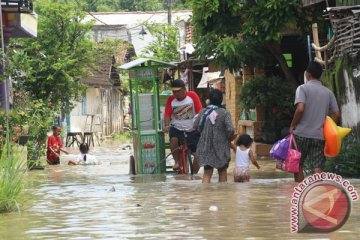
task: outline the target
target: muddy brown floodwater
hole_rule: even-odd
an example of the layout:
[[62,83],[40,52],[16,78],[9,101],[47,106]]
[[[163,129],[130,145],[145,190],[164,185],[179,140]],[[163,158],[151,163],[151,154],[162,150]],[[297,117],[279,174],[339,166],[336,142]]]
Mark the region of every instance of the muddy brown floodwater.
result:
[[[270,160],[260,160],[261,170],[253,168],[250,183],[234,183],[229,169],[229,183],[217,184],[217,174],[213,179],[213,183],[205,185],[201,183],[201,174],[194,176],[185,176],[169,174],[159,175],[144,175],[130,176],[128,162],[132,150],[124,150],[115,144],[111,144],[103,147],[96,147],[90,152],[104,163],[98,166],[67,166],[66,161],[75,156],[76,149],[71,149],[73,155],[63,157],[61,166],[50,166],[42,171],[30,171],[29,181],[33,182],[26,190],[31,198],[23,211],[0,215],[0,239],[197,239],[347,239],[359,239],[360,231],[360,201],[352,202],[352,210],[349,218],[343,227],[334,232],[328,233],[294,234],[290,233],[290,201],[293,188],[297,185],[292,182],[291,176],[274,170],[275,163]],[[350,179],[351,184],[360,191],[360,180]]]

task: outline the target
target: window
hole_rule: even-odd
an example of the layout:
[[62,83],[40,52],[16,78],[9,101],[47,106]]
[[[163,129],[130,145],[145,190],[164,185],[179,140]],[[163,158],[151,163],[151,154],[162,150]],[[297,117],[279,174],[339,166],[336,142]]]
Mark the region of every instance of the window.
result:
[[286,61],[289,68],[293,67],[292,54],[290,53],[287,53],[283,54],[283,55]]
[[87,99],[85,94],[82,98],[82,115],[87,115]]

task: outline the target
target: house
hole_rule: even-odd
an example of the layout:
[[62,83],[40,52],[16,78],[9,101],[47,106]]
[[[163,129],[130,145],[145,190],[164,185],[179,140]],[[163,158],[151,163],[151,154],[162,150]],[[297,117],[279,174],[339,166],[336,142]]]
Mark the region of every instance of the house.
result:
[[86,78],[79,80],[87,86],[86,92],[83,96],[82,101],[75,104],[75,108],[70,112],[68,121],[69,134],[79,133],[99,133],[102,135],[106,136],[116,132],[121,132],[123,128],[123,118],[124,106],[122,105],[123,99],[123,92],[120,87],[120,77],[115,67],[129,61],[135,55],[133,48],[127,42],[123,42],[114,48],[114,54],[106,53],[99,50],[96,60],[99,67],[93,67],[89,69],[90,75]]
[[[91,37],[95,42],[102,41],[106,38],[109,39],[122,39],[131,43],[134,47],[137,56],[139,56],[145,47],[155,39],[148,32],[144,23],[151,23],[168,24],[168,11],[147,11],[145,12],[95,12],[88,15],[85,19],[85,21],[94,21]],[[172,11],[172,25],[177,26],[179,30],[180,37],[179,48],[182,48],[185,44],[186,32],[189,26],[189,21],[192,15],[192,12],[188,10],[180,10],[178,11]]]
[[183,31],[179,31],[179,47],[180,57],[181,61],[188,60],[195,51],[194,45],[193,42],[193,28],[190,22],[190,19],[184,19],[182,20],[177,22],[176,25],[180,28],[178,29],[183,29]]
[[[2,13],[2,22],[3,26],[2,31],[4,38],[4,43],[5,47],[1,46],[3,52],[5,48],[9,42],[10,38],[35,37],[37,36],[37,22],[38,22],[36,13],[33,10],[33,0],[1,0]],[[0,82],[0,109],[9,108],[12,103],[12,99],[10,94],[11,82],[9,78],[5,80]]]
[[322,79],[330,89],[334,92],[339,104],[341,112],[341,124],[342,126],[351,128],[360,135],[360,62],[359,54],[360,50],[360,38],[358,37],[360,33],[359,27],[360,23],[360,0],[352,0],[346,1],[338,0],[336,1],[331,1],[328,6],[324,1],[303,1],[303,5],[308,8],[321,6],[327,9],[326,15],[328,20],[332,35],[331,40],[329,36],[319,36],[321,45],[315,42],[312,45],[317,57],[316,60],[323,64],[325,69]]
[[[68,136],[80,135],[82,133],[109,135],[113,133],[122,131],[124,123],[123,119],[124,112],[129,107],[125,105],[124,94],[120,87],[120,82],[119,75],[116,71],[115,67],[131,60],[132,57],[140,53],[147,45],[153,41],[153,37],[147,32],[143,22],[151,22],[167,24],[168,18],[166,11],[157,11],[155,12],[107,12],[109,13],[98,12],[89,14],[84,21],[94,21],[90,37],[94,42],[101,43],[107,39],[112,40],[124,40],[124,44],[118,47],[114,56],[106,55],[108,56],[97,57],[99,68],[94,68],[90,69],[91,75],[84,79],[80,79],[81,82],[88,86],[81,102],[76,103],[67,120]],[[172,14],[174,23],[182,20],[186,22],[190,19],[191,11],[174,11]],[[179,26],[180,35],[185,37],[185,23]],[[180,42],[185,43],[185,39]],[[74,141],[70,140],[69,144]]]

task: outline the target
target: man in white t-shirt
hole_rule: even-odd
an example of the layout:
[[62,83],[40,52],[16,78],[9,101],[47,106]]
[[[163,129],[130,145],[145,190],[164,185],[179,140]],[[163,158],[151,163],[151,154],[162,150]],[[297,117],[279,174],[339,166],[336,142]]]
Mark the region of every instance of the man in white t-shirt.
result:
[[[179,140],[184,139],[184,131],[186,134],[189,147],[193,153],[196,151],[196,146],[199,139],[199,133],[193,129],[194,117],[201,111],[202,107],[201,101],[196,93],[192,91],[187,91],[185,87],[185,83],[181,80],[175,80],[171,82],[171,90],[173,91],[173,95],[168,98],[165,108],[165,114],[164,118],[165,122],[164,132],[169,132],[170,142],[170,148],[173,153],[173,157],[175,161],[175,165],[173,167],[174,171],[178,171],[180,168],[180,162],[181,154],[180,150],[175,151],[179,145]],[[197,162],[194,161],[193,167],[196,174],[199,168]]]

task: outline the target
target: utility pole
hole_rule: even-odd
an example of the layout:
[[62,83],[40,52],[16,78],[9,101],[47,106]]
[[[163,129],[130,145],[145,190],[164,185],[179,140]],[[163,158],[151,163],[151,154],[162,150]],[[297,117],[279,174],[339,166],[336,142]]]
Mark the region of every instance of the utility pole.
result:
[[[7,152],[7,156],[9,159],[10,155],[10,136],[9,131],[10,133],[9,114],[9,86],[9,80],[7,75],[5,79],[1,84],[5,84],[2,86],[4,87],[5,107],[5,114],[6,122],[5,120],[6,128],[6,132]],[[1,69],[2,67],[1,74],[2,74],[6,75],[6,71],[5,50],[4,31],[3,22],[2,1],[3,0],[0,0],[0,21],[1,41],[1,52],[2,56]]]
[[168,12],[168,25],[171,25],[171,17],[172,19],[171,14],[171,10],[172,0],[167,0]]
[[[1,41],[1,48],[2,62],[0,63],[1,65],[1,72],[0,74],[5,75],[6,66],[5,55],[5,51],[4,32],[3,20],[2,5],[2,0],[0,0],[0,21]],[[4,81],[1,83],[0,84],[3,84],[3,92],[0,94],[4,94],[4,100],[5,106],[1,106],[1,108],[4,108],[6,112],[7,113],[8,112],[9,104],[9,89],[8,78],[6,77]],[[7,118],[9,116],[6,114]]]

